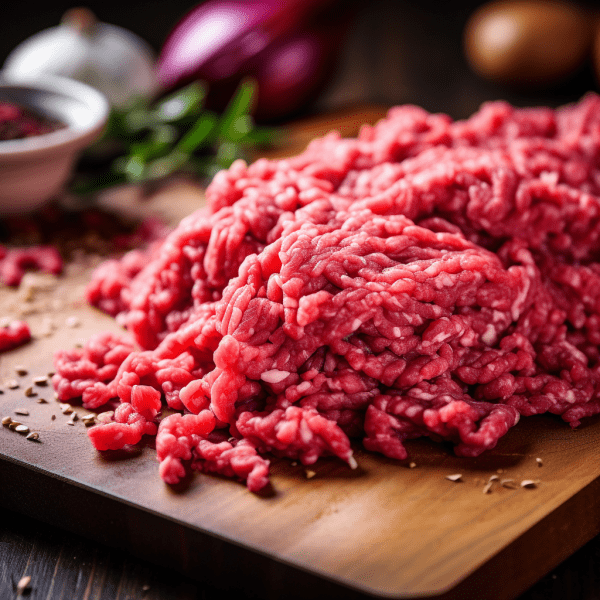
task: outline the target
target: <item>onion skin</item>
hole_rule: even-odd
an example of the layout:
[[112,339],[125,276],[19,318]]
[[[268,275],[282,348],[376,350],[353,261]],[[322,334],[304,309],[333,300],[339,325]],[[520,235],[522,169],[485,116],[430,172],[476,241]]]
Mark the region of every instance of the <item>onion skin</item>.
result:
[[337,0],[256,0],[241,2],[226,0],[210,0],[193,9],[177,24],[166,40],[157,63],[157,79],[163,90],[168,91],[199,79],[209,84],[209,105],[216,110],[223,107],[241,80],[248,76],[254,77],[258,84],[258,97],[256,107],[256,118],[262,121],[276,120],[297,110],[318,93],[332,69],[346,23],[338,14],[330,24],[315,19],[326,8],[329,18],[343,11]]
[[316,97],[334,68],[336,55],[336,40],[331,34],[321,30],[311,30],[298,33],[282,40],[271,47],[257,60],[255,73],[258,83],[258,96],[256,110],[256,118],[260,121],[276,120],[296,111]]

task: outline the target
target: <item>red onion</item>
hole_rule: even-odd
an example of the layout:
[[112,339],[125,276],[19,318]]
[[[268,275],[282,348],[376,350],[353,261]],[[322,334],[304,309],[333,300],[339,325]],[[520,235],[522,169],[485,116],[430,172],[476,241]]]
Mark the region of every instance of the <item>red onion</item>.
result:
[[157,75],[160,85],[167,90],[184,85],[198,79],[209,83],[214,104],[223,104],[244,76],[256,77],[259,91],[256,112],[257,119],[271,120],[285,115],[301,107],[320,88],[332,66],[335,53],[341,39],[342,18],[337,18],[335,26],[317,21],[319,14],[336,4],[335,0],[252,0],[235,2],[228,0],[210,0],[193,9],[177,24],[165,42],[157,64]]

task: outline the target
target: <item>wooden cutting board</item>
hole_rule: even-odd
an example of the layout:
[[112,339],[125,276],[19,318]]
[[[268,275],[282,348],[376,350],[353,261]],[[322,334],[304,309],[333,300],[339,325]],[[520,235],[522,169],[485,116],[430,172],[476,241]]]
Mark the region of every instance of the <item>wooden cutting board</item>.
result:
[[[85,304],[82,294],[94,262],[83,258],[69,265],[61,279],[36,277],[17,290],[1,290],[0,311],[12,317],[25,313],[35,339],[30,344],[0,356],[0,414],[17,419],[39,434],[39,441],[32,441],[6,427],[0,427],[0,504],[180,570],[225,589],[236,590],[262,598],[379,597],[404,598],[513,598],[600,531],[600,418],[589,419],[575,432],[555,417],[526,418],[503,438],[495,450],[474,460],[454,457],[450,448],[424,440],[409,441],[410,460],[400,463],[355,448],[359,468],[353,471],[336,459],[325,459],[309,469],[286,460],[272,460],[272,487],[261,495],[250,494],[242,484],[218,477],[196,474],[177,488],[166,486],[158,477],[155,453],[150,444],[128,451],[97,453],[88,442],[85,424],[63,413],[49,386],[33,385],[33,377],[49,373],[55,349],[71,347],[99,331],[120,329],[112,319]],[[184,182],[175,182],[146,199],[134,187],[105,194],[103,205],[133,215],[161,214],[173,222],[202,203],[201,189]],[[351,114],[344,122],[349,136],[358,122],[381,115],[375,112],[370,116]],[[313,122],[299,126],[298,135],[310,130],[309,138],[322,132]],[[27,375],[16,375],[16,365],[27,365]],[[537,481],[534,488],[520,487],[523,480]],[[461,481],[449,481],[446,476],[461,473]],[[19,384],[14,390],[6,386],[12,378]],[[321,128],[329,129],[334,118],[328,118]],[[482,490],[493,477],[489,494]],[[36,395],[25,395],[29,386]],[[89,412],[76,406],[79,415]]]

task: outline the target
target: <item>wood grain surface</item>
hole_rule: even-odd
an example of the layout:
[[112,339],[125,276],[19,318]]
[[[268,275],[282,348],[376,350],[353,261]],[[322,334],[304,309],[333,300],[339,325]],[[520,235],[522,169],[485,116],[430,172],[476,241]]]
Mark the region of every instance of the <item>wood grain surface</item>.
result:
[[[423,439],[408,443],[411,460],[400,463],[356,449],[359,467],[355,472],[335,459],[323,460],[309,470],[285,460],[273,460],[271,489],[260,495],[249,494],[244,486],[231,480],[197,474],[176,489],[163,484],[158,477],[154,451],[149,443],[128,452],[96,453],[89,443],[81,419],[70,426],[48,386],[32,386],[32,378],[52,370],[52,352],[82,342],[96,331],[120,329],[112,319],[86,305],[81,294],[97,259],[82,257],[68,265],[64,277],[30,279],[29,287],[3,292],[0,309],[7,315],[26,314],[34,335],[34,342],[1,356],[0,375],[4,391],[0,398],[0,413],[20,420],[39,433],[39,442],[31,441],[5,427],[0,428],[0,503],[11,512],[41,519],[207,581],[209,586],[254,592],[261,597],[396,597],[483,598],[482,589],[494,585],[494,598],[513,598],[600,531],[600,419],[589,419],[575,432],[556,418],[525,418],[493,451],[476,459],[457,459],[448,448]],[[203,202],[201,189],[179,180],[147,199],[132,187],[104,195],[103,206],[131,216],[159,214],[173,222]],[[7,573],[18,573],[24,565],[8,565],[0,578],[9,586]],[[55,328],[50,335],[43,334],[50,314]],[[68,585],[84,586],[85,571],[76,563],[82,579]],[[16,376],[15,365],[27,365],[28,374]],[[526,479],[538,482],[532,490],[519,486]],[[514,487],[501,486],[499,479],[513,479]],[[20,387],[8,389],[7,379],[16,379]],[[482,493],[491,477],[497,477],[488,493]],[[95,597],[92,588],[83,587],[86,599]],[[462,474],[458,483],[446,479],[446,475]],[[25,408],[30,415],[17,416],[15,411]],[[24,395],[30,385],[37,394]],[[98,584],[92,576],[85,586]]]

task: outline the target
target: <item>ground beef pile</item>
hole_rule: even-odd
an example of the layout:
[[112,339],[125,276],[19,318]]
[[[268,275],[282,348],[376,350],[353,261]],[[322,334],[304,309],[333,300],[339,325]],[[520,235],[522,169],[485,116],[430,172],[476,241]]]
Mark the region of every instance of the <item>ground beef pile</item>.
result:
[[[97,336],[84,348],[57,354],[54,384],[62,401],[82,395],[84,407],[97,408],[117,398],[120,403],[112,418],[88,431],[98,450],[121,448],[155,432],[161,477],[172,484],[189,468],[241,478],[253,492],[268,484],[268,453],[312,464],[322,455],[334,455],[354,466],[350,438],[361,438],[366,448],[400,460],[406,458],[405,440],[422,436],[453,442],[457,455],[475,456],[492,447],[523,416],[551,412],[575,427],[582,418],[600,412],[600,96],[589,95],[578,104],[560,109],[516,109],[505,103],[489,103],[469,120],[457,122],[412,106],[393,108],[384,122],[363,129],[357,139],[342,139],[334,133],[313,142],[302,155],[288,160],[238,163],[217,175],[207,191],[208,206],[186,218],[173,232],[146,252],[137,250],[99,267],[88,289],[88,301],[113,315],[126,327],[131,337]],[[165,404],[176,411],[160,421]]]

